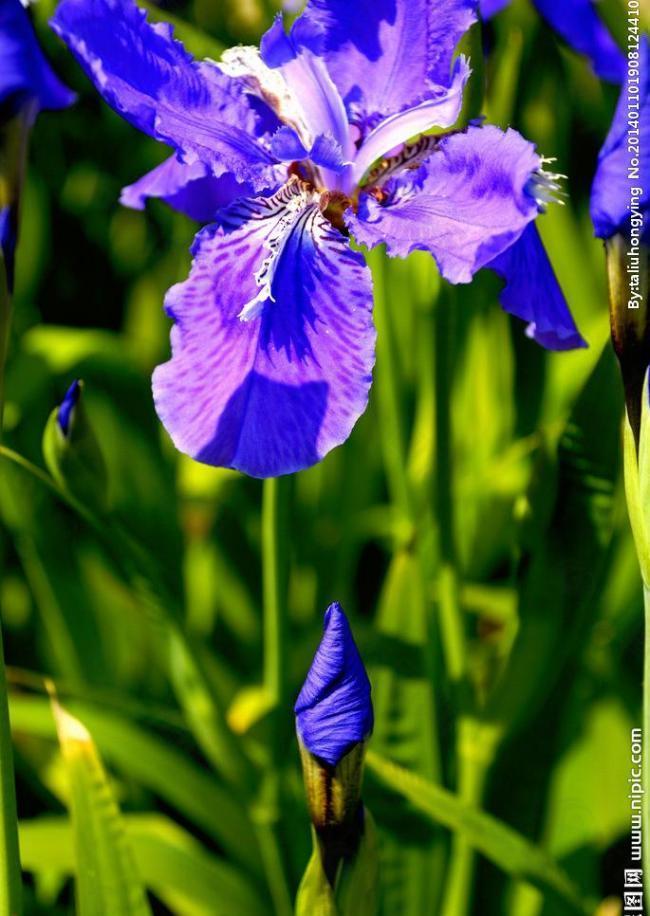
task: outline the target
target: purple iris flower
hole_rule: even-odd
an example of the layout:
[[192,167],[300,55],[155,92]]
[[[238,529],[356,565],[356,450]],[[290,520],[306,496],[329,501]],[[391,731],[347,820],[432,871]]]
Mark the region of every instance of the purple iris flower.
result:
[[208,225],[195,237],[191,276],[168,291],[165,306],[172,319],[172,359],[153,373],[155,408],[177,447],[201,462],[235,468],[257,477],[275,476],[308,467],[345,440],[366,407],[374,362],[371,276],[362,254],[349,246],[349,234],[370,248],[386,242],[389,254],[403,256],[416,249],[432,252],[445,279],[466,284],[481,267],[492,267],[505,281],[503,307],[527,322],[529,336],[554,350],[583,346],[534,225],[554,185],[533,145],[514,131],[474,125],[442,136],[425,135],[434,128],[445,130],[457,124],[470,68],[464,56],[453,58],[458,41],[476,19],[475,0],[312,0],[287,35],[278,16],[258,48],[239,47],[226,51],[221,62],[195,62],[164,24],[151,25],[131,0],[62,0],[52,22],[109,104],[135,126],[172,147],[174,155],[122,193],[123,203],[142,208],[147,197],[158,197]]
[[297,732],[302,743],[310,753],[332,766],[336,766],[341,759],[352,747],[368,738],[373,729],[373,713],[370,682],[352,635],[346,616],[338,603],[332,603],[325,613],[323,635],[308,674],[295,705]]
[[[597,169],[592,188],[590,210],[596,236],[606,240],[617,234],[629,235],[631,218],[644,219],[643,241],[650,242],[650,224],[648,217],[650,202],[650,56],[648,36],[644,35],[640,41],[639,58],[639,92],[629,96],[627,83],[623,86],[609,132],[599,154]],[[629,128],[635,129],[635,122],[640,134],[628,133]],[[631,209],[633,199],[636,212]],[[636,81],[633,85],[636,91]]]
[[[26,11],[19,0],[0,0],[0,127],[20,114],[27,128],[31,126],[40,109],[60,109],[72,103],[74,96],[56,77],[40,50]],[[5,263],[9,288],[13,286],[13,270],[15,250],[17,239],[17,200],[18,188],[11,188],[11,201],[0,206],[0,247]]]
[[[625,70],[625,57],[599,15],[597,9],[597,0],[533,0],[538,12],[559,35],[575,50],[589,59],[596,74],[603,79],[617,84],[623,81]],[[487,20],[503,9],[510,0],[479,0],[481,16]]]
[[19,0],[2,0],[0,7],[0,105],[5,119],[9,103],[14,112],[24,104],[35,103],[36,111],[43,109],[60,109],[72,103],[74,96],[57,78],[40,50],[26,11]]

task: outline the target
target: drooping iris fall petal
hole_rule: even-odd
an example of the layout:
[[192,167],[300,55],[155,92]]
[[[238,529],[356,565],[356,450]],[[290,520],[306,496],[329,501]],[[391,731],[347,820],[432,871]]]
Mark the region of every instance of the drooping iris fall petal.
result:
[[535,224],[531,222],[518,240],[487,265],[506,282],[499,298],[504,309],[527,323],[526,334],[548,349],[563,350],[585,347],[586,343],[578,331],[547,255]]
[[495,127],[469,127],[467,132],[443,138],[416,172],[406,172],[390,180],[384,201],[369,195],[362,196],[358,214],[349,214],[347,224],[359,242],[371,247],[385,242],[389,255],[404,257],[414,250],[426,250],[432,253],[444,277],[453,283],[469,283],[474,273],[516,240],[529,222],[539,214],[537,204],[527,191],[528,184],[541,163],[533,145],[512,130],[504,132]]
[[191,275],[167,294],[166,308],[176,323],[172,331],[173,358],[154,373],[154,395],[158,414],[179,449],[202,462],[236,468],[258,478],[289,473],[313,464],[346,439],[366,406],[374,358],[375,333],[371,318],[372,296],[370,273],[361,255],[351,250],[346,239],[321,215],[318,198],[295,181],[272,197],[238,202],[220,215],[221,225],[208,227],[197,236]]

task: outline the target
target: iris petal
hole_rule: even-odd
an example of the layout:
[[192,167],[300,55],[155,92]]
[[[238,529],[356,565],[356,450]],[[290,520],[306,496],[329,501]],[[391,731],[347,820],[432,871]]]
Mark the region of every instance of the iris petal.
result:
[[449,87],[453,56],[459,40],[476,19],[475,0],[343,0],[309,0],[304,17],[320,26],[324,31],[323,54],[329,71],[348,109],[369,118],[373,115],[389,116],[426,100],[441,86]]
[[261,57],[268,67],[280,70],[288,90],[299,109],[310,136],[300,138],[310,146],[320,134],[328,134],[336,140],[345,155],[351,156],[353,151],[349,135],[347,116],[341,97],[328,72],[324,62],[315,52],[320,49],[321,39],[320,30],[309,30],[308,23],[297,21],[289,35],[285,33],[281,13],[276,18],[273,25],[261,39]]
[[625,57],[597,13],[597,4],[591,0],[534,0],[536,6],[541,14],[558,34],[572,47],[589,58],[597,75],[612,82],[622,82],[625,71]]
[[[372,294],[370,274],[361,255],[350,250],[347,240],[323,218],[317,196],[294,181],[272,197],[241,201],[219,214],[222,226],[209,226],[197,236],[190,278],[169,291],[165,305],[176,323],[172,331],[173,358],[154,373],[154,394],[158,413],[178,449],[205,463],[236,468],[256,477],[274,476],[299,470],[320,460],[331,448],[343,442],[366,407],[373,363],[375,334],[371,316]],[[268,296],[260,304],[257,317],[242,314],[262,289],[256,279],[269,255],[273,238],[276,250]],[[276,244],[281,220],[285,221],[280,244]],[[289,219],[287,206],[295,208]]]
[[233,202],[237,198],[250,196],[254,191],[250,184],[237,182],[235,178],[227,173],[216,178],[202,162],[196,162],[190,165],[183,164],[175,155],[170,157],[136,182],[123,189],[120,200],[123,205],[139,210],[143,209],[148,198],[158,198],[163,200],[174,209],[200,222],[208,222],[214,219],[217,211]]
[[229,170],[238,181],[250,181],[259,189],[268,183],[262,167],[272,165],[275,160],[255,138],[256,117],[241,87],[210,62],[195,63],[179,41],[174,40],[170,25],[148,23],[144,12],[129,0],[62,0],[52,21],[52,27],[68,45],[106,101],[132,124],[157,139],[172,145],[189,165],[198,159],[209,164],[216,176]]
[[[629,209],[631,189],[635,185],[640,189],[639,202],[640,209],[647,211],[650,204],[650,53],[648,36],[643,36],[640,44],[638,114],[640,132],[639,147],[638,180],[629,180],[628,171],[632,155],[628,149],[628,97],[627,86],[622,89],[609,133],[599,154],[598,165],[592,188],[590,208],[596,236],[606,239],[617,233],[629,230],[631,213]],[[650,227],[646,226],[645,235],[650,235]]]
[[295,706],[297,730],[303,744],[312,754],[334,767],[355,744],[364,740],[370,735],[373,725],[373,714],[370,683],[343,610],[337,602],[326,610],[323,636]]
[[487,266],[507,282],[500,295],[501,304],[506,311],[527,322],[527,335],[548,349],[563,350],[585,347],[586,343],[578,331],[545,250],[535,224],[529,224],[519,239]]
[[538,168],[541,161],[533,146],[512,129],[504,132],[495,127],[470,127],[467,132],[443,138],[416,173],[406,171],[387,184],[388,199],[381,202],[369,195],[362,196],[358,214],[348,214],[347,224],[359,242],[372,247],[385,241],[389,255],[405,257],[412,250],[427,250],[433,254],[444,277],[453,283],[469,282],[475,272],[515,241],[538,212],[537,204],[525,191],[531,176]]
[[470,70],[465,58],[461,56],[456,62],[452,84],[449,89],[440,88],[438,95],[433,95],[428,100],[385,119],[369,134],[363,143],[355,159],[353,171],[353,180],[358,183],[372,163],[394,148],[404,143],[410,138],[436,127],[447,128],[455,123],[461,112],[464,87],[470,74]]
[[0,5],[0,104],[4,104],[13,95],[35,99],[39,108],[58,109],[68,106],[74,101],[74,94],[61,83],[49,66],[38,45],[26,12],[19,0],[4,0]]

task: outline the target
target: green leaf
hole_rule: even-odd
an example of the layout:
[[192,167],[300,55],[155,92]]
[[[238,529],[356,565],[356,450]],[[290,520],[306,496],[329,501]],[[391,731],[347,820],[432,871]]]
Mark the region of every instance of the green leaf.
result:
[[124,830],[120,813],[94,742],[86,727],[77,719],[72,716],[54,699],[52,703],[59,740],[68,776],[70,793],[69,804],[73,829],[76,866],[76,893],[79,916],[147,916],[150,910],[144,888],[140,880]]
[[[418,558],[405,549],[394,556],[383,589],[377,621],[377,641],[369,658],[375,716],[373,746],[408,769],[432,780],[440,777],[435,723],[437,714],[432,687],[433,677],[427,644],[428,638],[425,604],[421,592]],[[382,798],[367,799],[382,829],[382,899],[387,911],[407,916],[420,916],[434,912],[436,899],[434,884],[443,880],[445,838],[433,828],[417,832],[405,830],[393,807],[385,804]]]
[[317,842],[314,837],[314,848],[297,893],[295,912],[297,916],[341,916],[335,902],[333,892],[324,871]]
[[363,916],[376,916],[378,900],[379,866],[376,830],[371,814],[364,808],[364,831],[357,851],[351,859],[343,859],[339,866],[334,889],[330,884],[324,871],[319,838],[312,827],[313,851],[300,885],[296,900],[296,916]]
[[[234,858],[256,875],[261,868],[257,845],[247,813],[215,779],[170,744],[155,736],[141,725],[132,724],[117,714],[83,704],[69,703],[69,707],[85,724],[92,734],[103,757],[123,773],[154,792],[212,837]],[[15,696],[11,698],[12,725],[18,740],[21,733],[48,738],[55,738],[53,719],[47,701],[35,697]]]
[[588,902],[583,902],[569,878],[548,855],[508,826],[486,813],[466,806],[452,793],[380,756],[373,751],[367,753],[367,768],[385,787],[401,795],[419,812],[434,823],[442,825],[463,835],[471,845],[504,871],[516,878],[534,885],[568,904],[576,914],[587,916],[594,911]]
[[625,490],[629,517],[642,576],[646,587],[650,586],[650,399],[648,395],[648,374],[643,385],[644,395],[641,399],[641,412],[638,454],[633,431],[627,413],[624,422],[624,466]]
[[[186,916],[231,916],[236,913],[244,913],[248,916],[264,916],[269,911],[249,879],[221,859],[207,853],[191,835],[163,815],[123,815],[126,833],[139,872],[146,886],[171,909]],[[24,869],[38,874],[43,870],[56,870],[66,874],[74,874],[75,864],[72,830],[66,818],[48,817],[23,821],[19,827]]]
[[488,700],[486,719],[513,731],[530,719],[552,690],[564,670],[581,651],[593,622],[593,603],[597,596],[614,527],[616,501],[615,486],[618,477],[621,407],[620,391],[616,361],[609,345],[604,351],[575,405],[561,435],[557,450],[557,477],[546,467],[536,475],[536,485],[529,494],[526,527],[519,533],[522,550],[518,580],[518,609],[520,624],[507,667]]
[[377,837],[374,821],[368,810],[364,809],[364,830],[358,850],[351,862],[345,862],[336,882],[336,899],[341,916],[376,916],[378,903],[379,867],[379,857]]
[[15,782],[14,777],[13,754],[8,710],[2,634],[0,629],[0,916],[14,916],[22,912],[22,889],[21,870],[18,841]]

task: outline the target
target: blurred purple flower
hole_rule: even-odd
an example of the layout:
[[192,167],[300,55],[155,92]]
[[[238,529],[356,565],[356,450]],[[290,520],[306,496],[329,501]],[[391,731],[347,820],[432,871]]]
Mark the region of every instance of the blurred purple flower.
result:
[[341,759],[352,747],[368,738],[373,729],[373,714],[370,683],[343,610],[338,603],[332,603],[325,613],[323,636],[295,706],[297,731],[302,743],[310,753],[332,766],[336,766]]
[[[650,242],[650,223],[647,218],[650,202],[650,56],[648,36],[644,35],[640,41],[639,82],[639,93],[633,97],[633,107],[628,111],[628,85],[623,86],[609,132],[599,154],[597,169],[592,188],[590,210],[596,237],[607,239],[619,233],[628,235],[632,214],[630,207],[632,188],[637,187],[642,192],[638,196],[638,209],[645,218],[643,239]],[[638,119],[640,134],[638,138],[638,178],[630,178],[628,172],[632,160],[637,154],[634,150],[628,149],[628,115]]]
[[[596,74],[603,79],[616,83],[622,82],[625,71],[625,57],[599,15],[597,0],[532,0],[541,15],[556,32],[576,51],[584,55],[589,59]],[[490,18],[508,5],[509,0],[480,0],[480,11],[484,19]]]
[[456,124],[470,67],[463,56],[453,59],[458,41],[475,20],[474,0],[312,0],[287,35],[278,16],[258,48],[238,47],[226,52],[221,63],[194,61],[163,23],[152,25],[130,0],[62,0],[52,22],[109,104],[135,126],[175,149],[171,158],[123,192],[122,202],[142,208],[147,197],[159,197],[191,216],[214,221],[196,236],[190,278],[169,290],[165,306],[172,319],[172,360],[155,370],[153,382],[156,410],[178,448],[200,461],[239,469],[258,478],[289,473],[313,464],[346,439],[367,403],[374,361],[371,276],[362,255],[348,246],[348,233],[370,247],[386,241],[390,253],[402,256],[415,249],[430,251],[450,283],[467,283],[482,266],[492,267],[505,279],[504,308],[528,322],[528,333],[545,346],[564,349],[583,345],[533,224],[553,189],[534,147],[514,131],[480,126],[407,145],[411,137]]
[[23,105],[32,103],[36,113],[41,109],[59,109],[68,106],[74,99],[74,94],[61,83],[51,69],[39,47],[26,11],[19,0],[2,0],[0,7],[0,105],[2,109],[2,120],[6,119],[9,113],[13,114]]
[[[0,128],[19,114],[23,122],[21,129],[28,129],[41,109],[60,109],[72,103],[74,96],[56,77],[40,50],[26,11],[19,0],[0,0]],[[0,208],[0,248],[5,264],[9,289],[13,284],[13,274],[15,250],[17,241],[17,201],[22,167],[11,162],[7,167],[12,174],[4,177],[9,186],[9,201],[2,201]]]

